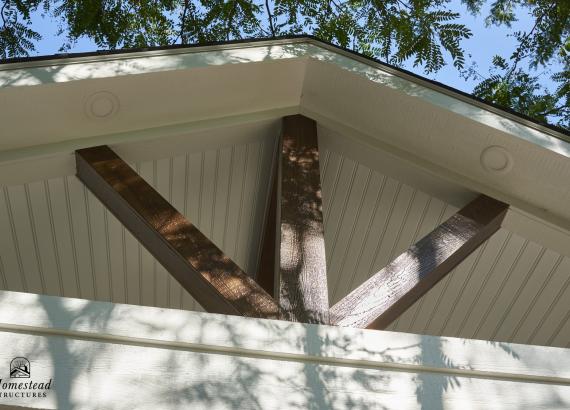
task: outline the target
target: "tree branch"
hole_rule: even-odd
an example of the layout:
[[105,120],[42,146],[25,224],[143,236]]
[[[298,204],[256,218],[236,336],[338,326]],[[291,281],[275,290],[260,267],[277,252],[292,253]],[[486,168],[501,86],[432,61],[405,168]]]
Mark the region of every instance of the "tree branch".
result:
[[570,108],[569,108],[565,106],[557,106],[559,107],[555,107],[549,110],[538,113],[538,115],[549,116],[547,115],[552,115],[558,112],[559,111],[563,112],[569,110],[570,110]]
[[189,0],[184,0],[184,7],[181,19],[180,28],[180,32],[178,38],[180,38],[181,44],[187,44],[187,39],[184,33],[185,29],[186,18],[189,6]]
[[5,28],[7,24],[4,15],[4,11],[7,6],[9,2],[9,0],[5,0],[3,5],[1,9],[0,10],[0,14],[3,24],[3,28]]
[[236,0],[235,2],[234,0],[232,9],[228,17],[228,19],[226,27],[226,40],[228,41],[230,40],[230,36],[231,26],[237,7]]
[[266,10],[268,17],[271,33],[272,37],[275,37],[276,35],[276,34],[273,22],[273,16],[271,13],[268,0],[265,0],[265,4]]

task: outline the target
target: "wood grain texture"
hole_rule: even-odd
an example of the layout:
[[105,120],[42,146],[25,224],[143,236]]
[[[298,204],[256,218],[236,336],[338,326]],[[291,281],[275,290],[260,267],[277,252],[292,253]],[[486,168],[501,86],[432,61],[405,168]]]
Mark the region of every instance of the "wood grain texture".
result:
[[312,323],[329,323],[328,312],[329,308],[327,283],[319,160],[319,155],[316,126],[314,121],[300,115],[284,117],[281,145],[280,204],[279,301],[282,319]]
[[422,239],[331,308],[331,322],[336,325],[382,329],[386,327],[471,253],[482,243],[498,230],[508,208],[507,204],[481,194],[474,200]]
[[274,300],[190,222],[107,146],[99,146],[76,151],[77,176],[173,276],[208,312],[267,318],[277,318],[278,309]]

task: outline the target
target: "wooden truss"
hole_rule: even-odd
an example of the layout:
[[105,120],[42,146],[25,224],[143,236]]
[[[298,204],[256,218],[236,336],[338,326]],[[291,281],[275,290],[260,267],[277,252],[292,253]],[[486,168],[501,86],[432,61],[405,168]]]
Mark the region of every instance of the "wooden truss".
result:
[[494,233],[498,230],[509,206],[488,196],[481,195],[435,229],[330,309],[328,299],[317,133],[316,122],[301,115],[292,115],[284,118],[264,233],[259,271],[256,280],[248,276],[201,232],[106,145],[76,151],[77,176],[198,302],[209,312],[264,318],[277,318],[292,321],[381,329],[386,327]]

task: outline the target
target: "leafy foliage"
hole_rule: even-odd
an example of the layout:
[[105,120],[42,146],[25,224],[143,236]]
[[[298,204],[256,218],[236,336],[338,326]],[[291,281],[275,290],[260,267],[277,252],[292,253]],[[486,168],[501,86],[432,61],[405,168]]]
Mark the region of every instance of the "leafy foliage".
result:
[[12,57],[13,56],[27,55],[29,51],[33,51],[35,48],[33,43],[41,38],[40,34],[30,28],[31,22],[30,11],[38,8],[41,0],[5,0],[0,8],[0,17],[2,24],[0,27],[0,58]]
[[1,49],[3,58],[24,55],[34,50],[33,42],[41,37],[31,29],[30,14],[40,8],[61,23],[61,32],[67,36],[61,51],[69,50],[75,41],[84,36],[89,37],[101,48],[110,49],[121,47],[142,47],[171,44],[216,41],[244,38],[310,33],[329,41],[399,65],[409,60],[429,73],[437,71],[446,64],[446,52],[456,67],[463,67],[465,61],[461,41],[471,36],[469,29],[456,22],[460,15],[445,8],[451,0],[356,0],[340,1],[306,0],[302,1],[280,0],[260,2],[241,0],[4,0],[4,7]]
[[[481,98],[525,114],[547,124],[549,117],[555,116],[559,118],[558,125],[564,127],[569,127],[568,120],[570,107],[568,103],[568,78],[564,78],[561,72],[558,80],[561,84],[554,93],[551,92],[540,85],[540,79],[538,75],[532,75],[519,68],[511,71],[508,63],[501,57],[495,55],[492,73],[475,87],[473,93]],[[566,102],[560,105],[561,101]]]
[[[474,94],[489,101],[508,107],[546,123],[551,123],[570,129],[570,1],[534,0],[496,0],[491,6],[489,14],[486,19],[487,24],[511,26],[520,12],[529,13],[534,23],[530,31],[514,31],[512,35],[516,40],[517,46],[509,57],[494,56],[493,64],[488,77],[482,76],[473,69],[467,69],[467,76],[472,76],[482,81],[473,89]],[[472,12],[478,12],[482,4],[480,0],[464,0]],[[540,85],[547,74],[556,85],[555,90],[549,90]],[[560,69],[552,74],[549,69],[554,66]]]
[[104,48],[131,47],[143,47],[151,45],[168,44],[172,35],[171,22],[166,13],[172,12],[175,8],[175,0],[143,0],[135,1],[107,0],[64,0],[50,4],[53,8],[53,15],[66,24],[67,42],[63,45],[63,50],[70,48],[74,41],[83,36],[89,37],[100,47]]

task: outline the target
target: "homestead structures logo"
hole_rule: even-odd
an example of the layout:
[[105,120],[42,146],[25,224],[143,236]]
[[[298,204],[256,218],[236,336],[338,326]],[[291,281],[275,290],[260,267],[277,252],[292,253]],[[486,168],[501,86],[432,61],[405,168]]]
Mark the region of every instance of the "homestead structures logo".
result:
[[[50,377],[49,381],[37,381],[32,379],[30,361],[24,357],[16,357],[10,361],[9,379],[0,379],[0,398],[38,398],[47,397],[47,393],[51,388],[52,379]],[[27,380],[17,380],[19,379],[29,379]]]
[[30,362],[26,358],[22,357],[16,357],[11,361],[10,366],[10,378],[30,378]]

